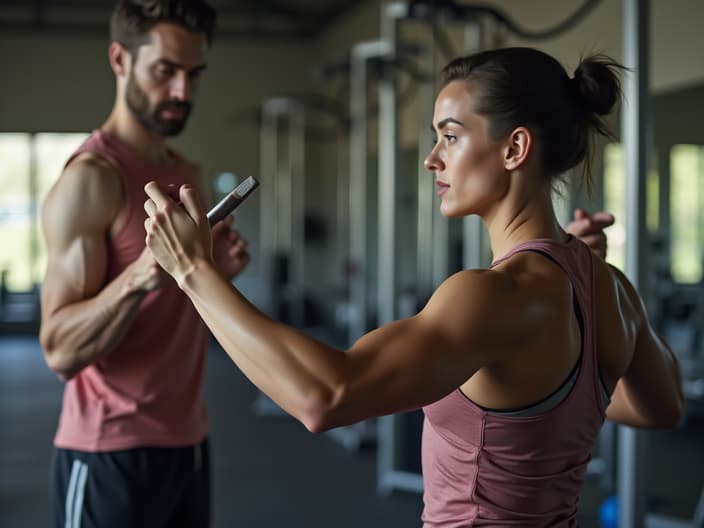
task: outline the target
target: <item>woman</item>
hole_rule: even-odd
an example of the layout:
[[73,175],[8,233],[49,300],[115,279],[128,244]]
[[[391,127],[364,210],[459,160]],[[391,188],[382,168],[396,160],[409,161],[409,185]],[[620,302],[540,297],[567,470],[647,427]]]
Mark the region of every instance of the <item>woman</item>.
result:
[[461,271],[445,280],[418,315],[388,324],[365,335],[344,353],[264,316],[216,272],[211,260],[209,227],[193,189],[183,186],[179,193],[185,212],[153,183],[147,184],[147,243],[159,263],[176,279],[234,362],[263,391],[314,433],[379,415],[423,407],[425,412],[422,457],[425,490],[423,520],[427,527],[494,526],[575,526],[578,498],[594,442],[605,417],[620,423],[645,427],[676,426],[683,413],[683,400],[677,363],[669,348],[652,332],[640,296],[625,277],[560,228],[553,211],[551,192],[556,178],[589,157],[593,136],[607,133],[601,116],[608,114],[619,99],[618,65],[602,55],[583,59],[571,79],[555,58],[529,48],[509,48],[483,52],[453,61],[443,70],[432,126],[438,140],[424,163],[436,178],[443,216],[479,215],[487,227],[495,260],[489,269]]

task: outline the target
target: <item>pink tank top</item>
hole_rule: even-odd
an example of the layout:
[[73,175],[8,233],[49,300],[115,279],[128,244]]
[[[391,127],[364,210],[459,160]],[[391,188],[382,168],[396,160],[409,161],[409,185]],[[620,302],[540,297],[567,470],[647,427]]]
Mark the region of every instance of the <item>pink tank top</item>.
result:
[[590,249],[575,237],[565,243],[541,239],[520,244],[492,265],[497,264],[520,251],[533,250],[548,255],[565,271],[572,285],[582,319],[582,352],[574,384],[563,400],[551,409],[533,416],[519,417],[489,412],[474,404],[458,389],[442,399],[424,408],[425,417],[422,444],[422,462],[424,485],[424,509],[422,517],[426,528],[450,528],[486,526],[559,527],[576,526],[578,501],[591,451],[604,420],[605,405],[597,366],[592,260]]
[[[209,425],[202,393],[208,330],[187,298],[172,279],[167,279],[165,285],[144,297],[137,315],[124,338],[114,350],[94,364],[83,369],[65,385],[62,408],[55,440],[56,447],[86,451],[107,451],[150,446],[186,446],[200,442],[207,434]],[[92,152],[102,157],[115,167],[121,178],[125,198],[126,222],[119,232],[108,241],[108,268],[105,284],[109,283],[137,258],[145,246],[143,203],[147,199],[143,187],[150,180],[177,184],[188,183],[196,185],[184,160],[177,158],[178,163],[169,167],[157,166],[142,158],[128,146],[97,129],[71,157],[69,162],[82,152]]]

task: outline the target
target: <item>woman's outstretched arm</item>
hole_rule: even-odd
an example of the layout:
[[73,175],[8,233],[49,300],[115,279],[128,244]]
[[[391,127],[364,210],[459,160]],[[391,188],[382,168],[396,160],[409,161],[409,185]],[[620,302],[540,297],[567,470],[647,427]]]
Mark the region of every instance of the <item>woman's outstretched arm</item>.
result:
[[[502,296],[501,291],[508,291],[500,275],[492,272],[465,271],[452,276],[437,290],[424,309],[416,316],[386,325],[364,336],[344,353],[264,315],[218,273],[211,260],[209,228],[195,191],[187,187],[181,188],[179,197],[185,209],[178,206],[153,182],[145,187],[150,199],[144,204],[150,219],[145,222],[148,246],[161,266],[174,277],[227,353],[248,378],[279,405],[313,431],[319,431],[372,417],[415,408],[439,399],[461,385],[479,369],[515,346],[511,338],[521,323],[513,324],[514,332],[506,332],[511,307],[520,305]],[[502,322],[489,314],[504,313]],[[526,333],[530,331],[530,324],[525,324]]]

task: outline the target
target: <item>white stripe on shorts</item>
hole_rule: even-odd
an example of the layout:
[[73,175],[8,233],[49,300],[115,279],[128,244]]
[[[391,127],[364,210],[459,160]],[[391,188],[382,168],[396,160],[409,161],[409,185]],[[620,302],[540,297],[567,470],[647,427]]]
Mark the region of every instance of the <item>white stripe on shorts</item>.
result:
[[68,489],[65,506],[65,528],[80,528],[83,501],[88,469],[85,463],[76,459],[73,463]]

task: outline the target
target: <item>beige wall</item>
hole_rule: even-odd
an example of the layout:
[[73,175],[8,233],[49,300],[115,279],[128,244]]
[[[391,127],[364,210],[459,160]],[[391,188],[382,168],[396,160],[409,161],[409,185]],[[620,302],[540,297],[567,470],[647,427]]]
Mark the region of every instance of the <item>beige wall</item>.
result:
[[[310,43],[273,42],[269,44],[238,41],[217,41],[210,53],[210,67],[204,79],[191,123],[177,143],[209,170],[228,169],[254,173],[258,167],[258,133],[250,123],[236,120],[236,116],[255,107],[269,95],[326,90],[311,75],[313,65],[345,57],[352,45],[361,40],[378,38],[381,0],[363,2]],[[98,125],[109,112],[113,96],[113,81],[106,57],[107,39],[103,37],[6,33],[0,36],[0,67],[4,81],[0,86],[0,131],[85,131]],[[655,93],[704,82],[704,62],[699,51],[704,49],[704,34],[698,26],[704,18],[704,3],[697,0],[652,0],[652,48],[651,85]],[[574,67],[579,54],[593,50],[606,52],[619,59],[621,55],[622,1],[603,0],[586,19],[566,35],[546,42],[529,43],[508,39],[505,44],[532,44],[554,54],[570,67]],[[583,0],[487,0],[487,4],[497,6],[525,28],[538,29],[554,25],[581,4]]]
[[[313,66],[346,57],[355,42],[378,38],[382,0],[363,1],[310,42],[271,42],[218,40],[209,54],[209,69],[203,80],[193,116],[185,133],[174,141],[188,156],[202,165],[206,174],[213,175],[222,170],[233,171],[241,175],[259,174],[259,131],[254,121],[240,118],[255,110],[268,96],[331,91],[330,85],[313,78]],[[0,71],[4,80],[0,85],[0,131],[87,131],[99,125],[109,113],[113,101],[114,81],[107,62],[107,38],[100,36],[16,34],[6,32],[0,36]],[[704,83],[704,63],[701,59],[704,37],[699,26],[704,17],[704,3],[697,0],[651,0],[651,89],[659,93]],[[574,67],[580,54],[592,51],[602,51],[620,59],[622,46],[622,0],[603,0],[586,19],[564,36],[544,42],[523,42],[508,38],[504,44],[537,46],[555,55],[570,68]],[[323,216],[329,224],[328,234],[332,234],[335,209],[335,181],[338,147],[334,142],[320,142],[308,145],[306,194],[309,209]],[[533,30],[552,26],[573,12],[584,0],[484,0],[488,4],[501,9],[520,25]],[[333,240],[329,236],[326,247],[310,249],[310,257],[321,296],[339,279],[339,271],[332,267]],[[259,203],[257,197],[239,213],[239,225],[249,236],[255,256],[257,251]],[[404,144],[413,145],[419,133],[416,105],[411,105],[401,118]],[[348,102],[344,78],[337,81],[333,90],[344,104]],[[258,279],[256,264],[245,275],[244,282],[255,289]]]
[[[701,22],[704,18],[704,3],[697,0],[650,0],[651,27],[649,32],[651,52],[651,89],[657,93],[704,81],[704,62],[696,51],[704,47],[704,34],[701,30]],[[566,64],[575,66],[580,53],[600,50],[620,60],[622,56],[623,36],[623,0],[603,0],[582,22],[564,35],[545,42],[538,43],[538,47],[554,55]],[[490,4],[498,6],[524,27],[535,30],[550,27],[563,20],[581,4],[583,0],[532,0],[528,2],[516,0],[491,0]],[[512,39],[509,44],[530,45],[536,44]]]

